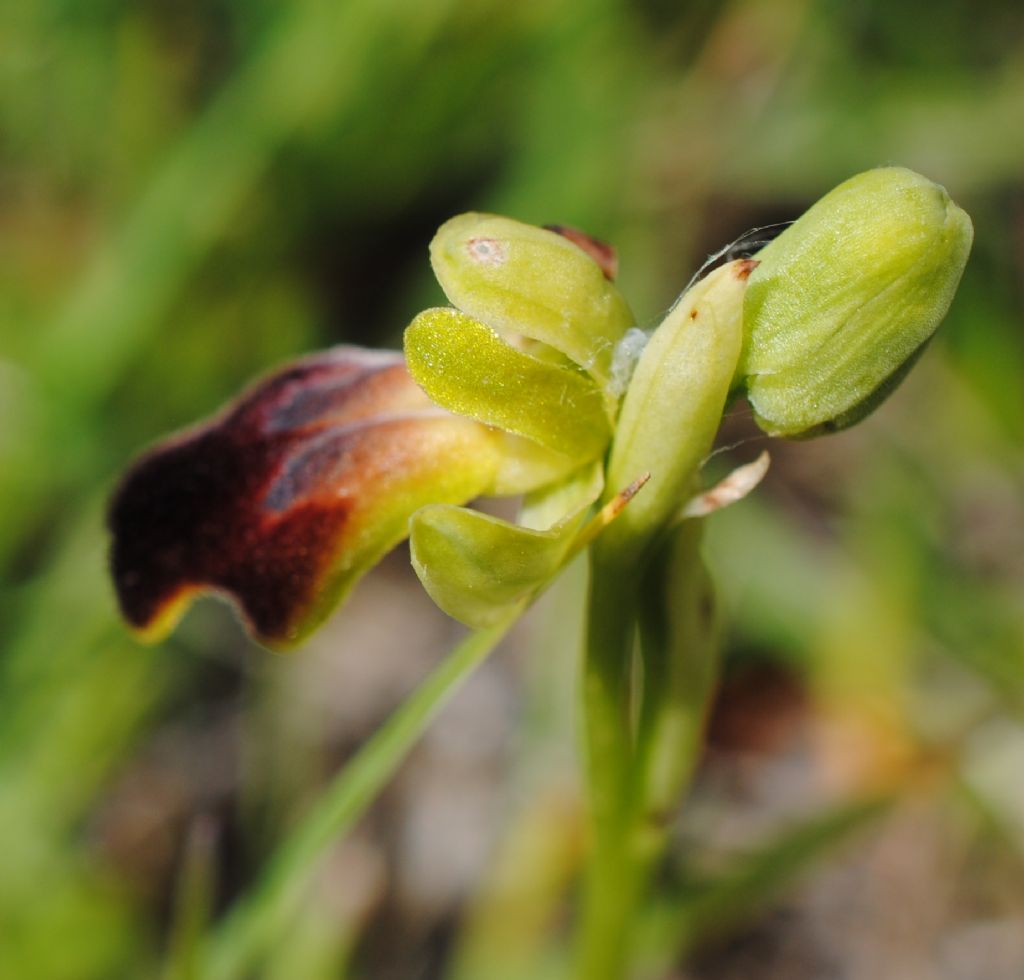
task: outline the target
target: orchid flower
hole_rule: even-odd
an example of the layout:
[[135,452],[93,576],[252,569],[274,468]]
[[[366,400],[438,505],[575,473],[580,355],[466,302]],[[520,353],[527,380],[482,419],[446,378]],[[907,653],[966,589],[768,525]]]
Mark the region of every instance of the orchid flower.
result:
[[[302,640],[348,592],[361,575],[411,531],[414,567],[442,608],[471,625],[483,625],[528,596],[558,570],[602,485],[601,461],[610,439],[617,405],[611,365],[615,344],[633,322],[627,305],[608,277],[611,249],[575,231],[541,229],[494,216],[464,215],[445,224],[433,242],[432,257],[440,282],[457,308],[427,310],[406,331],[407,363],[399,353],[340,347],[305,358],[274,371],[209,422],[158,444],[138,460],[123,479],[110,508],[113,575],[124,617],[144,640],[165,637],[197,594],[220,593],[235,602],[252,633],[267,646],[286,647]],[[456,506],[477,496],[527,493],[521,528]]]
[[[590,576],[582,686],[592,839],[580,926],[578,976],[587,980],[621,980],[629,958],[630,921],[656,859],[666,845],[666,821],[694,769],[718,665],[713,594],[700,552],[701,525],[708,514],[748,493],[765,474],[766,454],[708,490],[700,477],[727,404],[744,394],[768,435],[808,438],[859,422],[896,387],[947,313],[972,244],[972,222],[941,187],[906,169],[884,168],[857,175],[832,191],[758,253],[723,264],[689,287],[648,337],[613,283],[617,262],[611,248],[571,229],[534,227],[493,215],[466,213],[444,224],[431,245],[432,266],[451,306],[421,312],[406,329],[403,354],[343,347],[307,357],[270,374],[212,420],[153,447],[125,475],[110,505],[113,577],[125,619],[146,639],[166,635],[195,594],[214,591],[232,598],[257,639],[275,648],[293,645],[310,632],[387,550],[409,535],[413,567],[436,604],[491,643],[577,552],[590,548]],[[525,495],[517,524],[463,506],[479,495]]]
[[[570,228],[539,228],[494,215],[467,213],[444,223],[429,248],[434,272],[452,306],[421,312],[405,331],[405,354],[339,347],[280,367],[206,424],[166,440],[142,456],[124,477],[110,507],[113,575],[124,617],[147,640],[166,636],[195,595],[212,591],[233,599],[254,635],[269,646],[291,646],[306,636],[382,555],[409,534],[414,568],[442,609],[472,626],[485,626],[531,596],[562,567],[593,505],[650,473],[650,484],[608,538],[636,554],[702,492],[697,477],[729,398],[744,390],[766,432],[791,436],[840,429],[866,414],[893,388],[943,318],[970,248],[970,221],[942,189],[909,171],[889,167],[857,176],[830,193],[755,257],[721,267],[686,291],[648,341],[612,280],[618,263],[612,248]],[[476,496],[527,494],[517,525],[460,506]]]

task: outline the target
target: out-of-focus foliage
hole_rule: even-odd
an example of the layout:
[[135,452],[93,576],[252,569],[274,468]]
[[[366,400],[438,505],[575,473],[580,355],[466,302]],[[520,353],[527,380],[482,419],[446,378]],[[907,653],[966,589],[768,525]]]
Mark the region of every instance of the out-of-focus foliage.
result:
[[[914,906],[924,924],[894,941],[881,911],[832,938],[841,963],[887,954],[929,972],[968,956],[967,975],[996,975],[995,956],[1022,970],[1024,808],[1018,792],[1024,755],[1024,232],[1024,15],[1018,3],[744,1],[728,3],[412,0],[162,2],[35,0],[0,9],[0,888],[0,975],[47,978],[190,975],[189,934],[260,879],[266,857],[343,759],[374,728],[451,640],[401,561],[369,579],[336,625],[287,662],[249,648],[219,605],[200,606],[164,648],[139,649],[118,623],[105,573],[104,501],[126,459],[159,434],[208,414],[245,381],[285,357],[340,341],[395,347],[413,313],[444,301],[431,276],[425,247],[448,216],[471,209],[578,226],[619,246],[622,285],[643,325],[655,322],[705,255],[750,227],[793,217],[847,175],[886,162],[910,167],[943,184],[975,221],[975,249],[948,319],[900,392],[860,428],[829,440],[775,449],[772,474],[755,496],[711,521],[708,549],[729,616],[729,671],[707,762],[648,930],[651,962],[668,963],[721,902],[749,917],[796,867],[815,876],[800,910],[835,909],[837,863],[824,843],[854,824],[843,801],[897,787],[896,815],[881,817],[864,866],[895,887],[870,894],[893,914]],[[326,862],[300,922],[261,968],[262,977],[560,976],[565,911],[582,845],[571,763],[573,625],[549,605],[551,639],[523,642],[485,673],[371,819]],[[753,456],[762,439],[739,406],[722,440]]]

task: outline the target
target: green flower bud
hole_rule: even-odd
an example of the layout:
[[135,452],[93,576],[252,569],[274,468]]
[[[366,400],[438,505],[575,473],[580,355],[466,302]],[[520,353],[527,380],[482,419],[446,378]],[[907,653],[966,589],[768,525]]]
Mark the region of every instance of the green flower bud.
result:
[[835,188],[757,255],[760,264],[750,277],[744,303],[744,346],[737,377],[743,384],[761,427],[770,434],[795,437],[842,429],[866,416],[893,390],[946,314],[960,279],[974,237],[971,221],[943,188],[904,168],[882,168],[859,174]]

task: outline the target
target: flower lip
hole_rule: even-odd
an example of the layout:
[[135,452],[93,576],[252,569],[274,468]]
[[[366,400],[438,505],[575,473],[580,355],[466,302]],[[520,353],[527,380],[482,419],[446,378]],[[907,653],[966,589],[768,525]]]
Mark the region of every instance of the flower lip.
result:
[[202,591],[234,598],[253,631],[269,645],[291,645],[317,623],[365,569],[405,535],[409,515],[421,504],[436,500],[464,502],[484,490],[498,465],[496,441],[484,427],[436,408],[410,379],[400,354],[338,348],[293,364],[263,380],[213,421],[166,441],[144,454],[124,477],[111,502],[107,522],[113,534],[111,567],[122,613],[144,638],[157,639],[171,628],[191,598]]

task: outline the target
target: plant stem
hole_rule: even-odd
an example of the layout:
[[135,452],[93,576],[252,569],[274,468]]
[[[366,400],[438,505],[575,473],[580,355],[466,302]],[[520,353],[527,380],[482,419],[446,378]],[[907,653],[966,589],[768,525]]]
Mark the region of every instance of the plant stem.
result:
[[700,551],[702,520],[685,521],[664,541],[651,564],[641,601],[640,629],[644,671],[643,710],[638,727],[634,793],[638,823],[648,849],[656,856],[663,850],[671,816],[692,779],[702,747],[707,715],[718,675],[719,633],[713,591]]
[[[597,547],[593,558],[584,671],[585,740],[591,803],[591,857],[587,872],[577,958],[578,980],[620,980],[627,975],[634,917],[652,872],[667,846],[669,820],[695,768],[717,667],[717,645],[709,583],[700,555],[700,523],[692,520],[673,531],[645,561]],[[644,673],[641,697],[633,690],[631,666],[638,627]]]
[[628,791],[632,778],[632,755],[630,666],[636,627],[636,593],[617,573],[617,564],[601,562],[599,548],[592,557],[586,645],[583,668],[584,741],[591,810],[591,856],[587,871],[577,958],[578,980],[617,980],[625,970],[631,909],[638,884],[628,842]]

